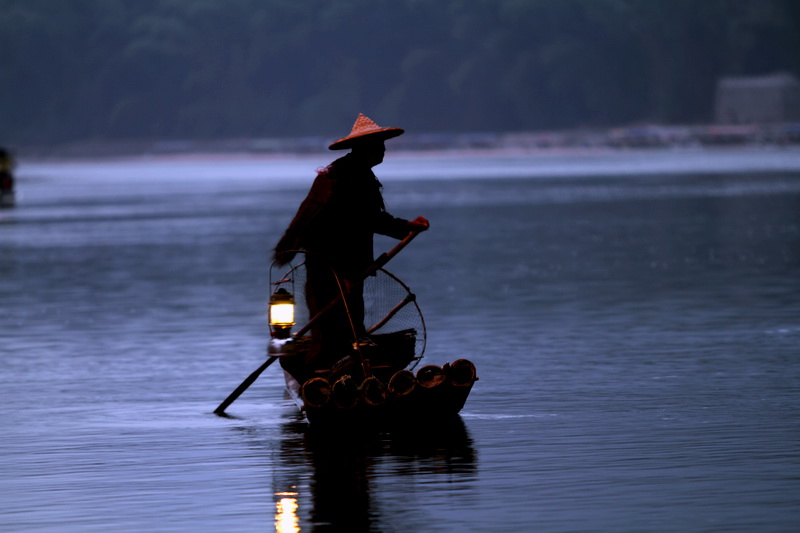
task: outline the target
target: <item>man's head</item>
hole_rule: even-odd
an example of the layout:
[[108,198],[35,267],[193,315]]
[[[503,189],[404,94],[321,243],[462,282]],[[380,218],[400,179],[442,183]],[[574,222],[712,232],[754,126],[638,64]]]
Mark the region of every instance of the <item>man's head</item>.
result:
[[371,168],[383,162],[385,151],[385,144],[383,139],[369,138],[363,138],[351,144],[351,153],[357,157]]

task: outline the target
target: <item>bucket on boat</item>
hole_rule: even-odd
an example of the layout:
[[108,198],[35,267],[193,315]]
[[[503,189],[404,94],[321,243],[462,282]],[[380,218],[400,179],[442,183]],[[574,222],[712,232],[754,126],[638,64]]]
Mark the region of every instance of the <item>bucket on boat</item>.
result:
[[305,382],[301,389],[301,394],[304,404],[311,407],[320,408],[324,406],[329,402],[331,394],[331,388],[330,384],[326,379],[319,377],[315,377]]
[[341,408],[346,409],[351,409],[355,407],[359,400],[360,395],[358,387],[356,383],[350,375],[345,375],[338,379],[333,385],[331,391],[331,396],[335,404]]
[[393,375],[390,380],[388,386],[388,390],[391,396],[398,398],[405,397],[413,393],[417,385],[416,379],[411,371],[407,370],[400,370]]
[[475,365],[470,361],[466,359],[458,359],[448,366],[447,375],[450,385],[458,387],[465,387],[472,386],[477,379],[476,370]]
[[387,396],[386,386],[381,381],[374,377],[367,377],[362,383],[360,388],[362,397],[364,401],[367,405],[376,406],[383,404],[386,400]]
[[442,368],[436,365],[426,365],[418,370],[416,377],[416,379],[419,385],[427,389],[435,388],[443,384],[446,380],[446,373]]

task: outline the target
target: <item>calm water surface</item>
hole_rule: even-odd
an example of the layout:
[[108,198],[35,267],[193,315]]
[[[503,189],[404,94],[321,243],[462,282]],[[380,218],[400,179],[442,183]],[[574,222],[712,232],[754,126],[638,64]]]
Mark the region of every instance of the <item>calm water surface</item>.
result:
[[[379,170],[390,211],[401,217],[427,216],[432,226],[387,266],[416,291],[428,326],[428,364],[468,357],[476,363],[480,377],[458,423],[416,435],[319,435],[309,430],[284,392],[280,374],[272,367],[220,419],[211,410],[264,360],[269,253],[325,158],[99,162],[22,164],[19,169],[20,206],[0,212],[0,393],[3,436],[0,440],[0,530],[12,532],[139,531],[793,531],[800,522],[800,156],[793,151],[604,154],[543,157],[415,158],[390,155]],[[393,243],[379,239],[378,253]]]

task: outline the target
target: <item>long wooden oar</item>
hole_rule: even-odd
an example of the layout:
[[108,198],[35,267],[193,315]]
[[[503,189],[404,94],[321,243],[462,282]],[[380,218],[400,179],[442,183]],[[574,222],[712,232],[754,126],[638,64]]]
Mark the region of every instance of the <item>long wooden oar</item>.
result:
[[226,408],[238,398],[246,389],[250,387],[255,380],[259,377],[262,372],[279,358],[276,356],[271,356],[258,368],[252,373],[213,411],[218,415],[223,415]]
[[[223,415],[228,406],[232,403],[246,390],[251,386],[260,375],[265,370],[278,359],[278,356],[271,356],[259,367],[246,378],[213,412],[218,415]],[[406,245],[410,243],[419,232],[419,230],[413,230],[404,238],[390,251],[379,256],[377,260],[368,268],[363,272],[361,280],[375,272],[401,251]],[[309,331],[319,318],[331,309],[343,299],[343,294],[340,293],[301,328],[291,336],[296,339],[302,336]]]

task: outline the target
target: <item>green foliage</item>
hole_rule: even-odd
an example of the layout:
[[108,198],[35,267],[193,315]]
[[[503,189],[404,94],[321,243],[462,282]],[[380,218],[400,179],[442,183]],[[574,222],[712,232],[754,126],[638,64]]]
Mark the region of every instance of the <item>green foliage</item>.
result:
[[56,143],[76,139],[265,137],[340,134],[360,111],[383,123],[401,124],[410,131],[485,131],[603,126],[640,121],[696,122],[710,119],[715,80],[726,74],[758,74],[777,70],[800,71],[800,9],[796,0],[421,0],[72,0],[0,0],[0,141]]

